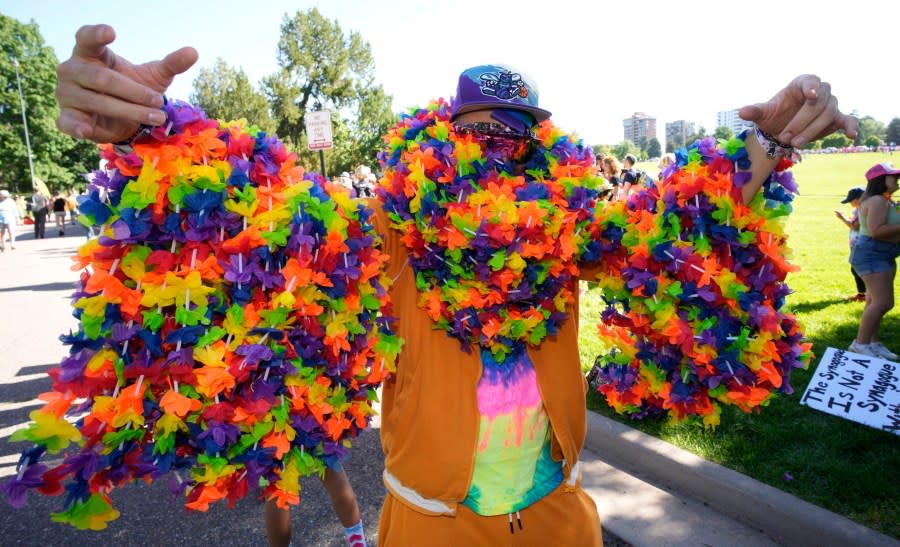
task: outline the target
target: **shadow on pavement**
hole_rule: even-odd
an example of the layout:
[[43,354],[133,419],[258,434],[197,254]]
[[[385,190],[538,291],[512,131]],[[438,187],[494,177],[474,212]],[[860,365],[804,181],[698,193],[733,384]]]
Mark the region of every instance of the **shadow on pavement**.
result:
[[[33,411],[42,407],[44,402],[36,400],[39,394],[50,391],[52,384],[51,378],[45,374],[57,364],[47,364],[45,365],[31,365],[20,368],[14,377],[0,381],[0,462],[6,464],[15,462],[9,457],[20,454],[23,449],[27,448],[26,443],[9,443],[9,437],[13,431],[20,428],[29,422],[29,414]],[[0,477],[10,474],[11,470],[0,467]]]
[[[64,510],[65,496],[49,498],[30,492],[27,506],[19,510],[10,508],[0,493],[0,527],[3,545],[58,545],[81,546],[110,545],[147,545],[182,547],[186,545],[266,545],[262,502],[248,496],[229,511],[224,503],[215,504],[205,513],[185,511],[182,502],[174,501],[167,487],[170,476],[165,476],[152,485],[141,483],[115,489],[111,495],[114,507],[122,514],[103,531],[80,531],[68,525],[51,522],[50,514]],[[57,364],[22,366],[13,377],[4,379],[0,385],[0,483],[14,473],[19,454],[31,445],[26,442],[8,442],[12,432],[28,423],[30,413],[42,407],[44,402],[35,400],[39,394],[51,390],[51,379],[45,374]],[[375,545],[379,510],[385,493],[381,480],[383,460],[378,429],[369,429],[355,441],[351,456],[344,466],[356,493],[371,545]],[[302,482],[302,504],[293,510],[293,545],[325,547],[346,545],[341,526],[331,507],[330,498],[317,478],[304,478]],[[41,461],[51,467],[60,463],[61,456],[47,456]]]
[[[121,512],[121,516],[102,531],[80,531],[67,525],[51,522],[50,513],[63,511],[64,497],[51,498],[30,494],[27,507],[19,510],[4,508],[0,513],[0,527],[4,535],[3,545],[57,545],[80,546],[111,545],[147,545],[181,547],[185,545],[266,545],[262,502],[248,496],[229,511],[224,502],[213,505],[208,512],[187,512],[180,502],[174,500],[166,485],[167,476],[152,485],[137,484],[112,491],[113,507]],[[345,467],[356,492],[370,545],[375,545],[378,515],[384,494],[380,470],[382,458],[378,430],[368,430],[357,439],[351,458]],[[332,509],[325,489],[316,478],[306,478],[301,480],[303,501],[292,512],[294,546],[328,547],[346,545],[341,526]]]
[[6,287],[0,288],[0,292],[25,291],[49,291],[72,290],[75,288],[75,282],[56,282],[52,283],[46,283],[42,284],[13,287]]

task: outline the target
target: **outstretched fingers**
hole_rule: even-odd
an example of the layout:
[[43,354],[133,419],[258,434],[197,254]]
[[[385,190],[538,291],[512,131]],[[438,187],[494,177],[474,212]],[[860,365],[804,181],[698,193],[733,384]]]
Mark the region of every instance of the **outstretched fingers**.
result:
[[59,130],[64,133],[79,139],[86,139],[95,140],[94,135],[94,120],[88,115],[73,108],[62,108],[59,115],[56,120],[56,125]]
[[801,146],[808,141],[808,134],[819,134],[815,129],[819,130],[828,125],[837,111],[837,101],[831,94],[831,86],[826,82],[821,82],[817,76],[802,76],[794,80],[785,92],[789,95],[800,94],[795,98],[789,98],[787,102],[801,105],[777,136],[781,142],[795,146]]
[[[57,96],[64,107],[68,101],[76,100],[66,92],[76,89],[82,89],[117,98],[129,103],[149,109],[158,109],[164,102],[161,94],[128,76],[95,62],[88,62],[78,59],[71,59],[61,64],[57,68],[58,79]],[[98,112],[102,115],[109,113]]]
[[829,129],[834,125],[835,120],[840,113],[837,99],[829,93],[827,100],[817,99],[817,104],[813,105],[806,104],[788,125],[782,134],[785,138],[784,142],[789,142],[792,146],[800,147],[829,133]]
[[79,58],[97,60],[108,66],[112,67],[115,62],[115,55],[107,46],[115,40],[116,36],[112,27],[104,24],[97,25],[86,25],[79,28],[75,35],[76,41],[72,54],[72,58]]
[[60,81],[57,88],[57,95],[62,108],[73,108],[85,112],[90,112],[96,115],[138,124],[159,125],[165,121],[165,115],[159,108],[162,104],[161,95],[156,102],[156,106],[144,106],[129,98],[121,98],[112,93],[107,94],[99,90],[93,90],[77,85]]
[[193,47],[184,47],[169,54],[159,62],[157,68],[159,75],[164,81],[169,82],[176,76],[183,73],[196,63],[198,59],[198,53]]
[[60,131],[76,138],[90,140],[101,143],[110,142],[116,142],[122,138],[120,133],[111,131],[105,127],[97,123],[97,117],[88,114],[72,108],[62,109],[56,121],[56,125]]

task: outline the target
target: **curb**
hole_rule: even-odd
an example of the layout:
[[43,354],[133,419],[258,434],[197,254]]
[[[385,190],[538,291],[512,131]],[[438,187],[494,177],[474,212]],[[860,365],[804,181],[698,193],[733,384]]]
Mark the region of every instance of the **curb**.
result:
[[888,536],[739,473],[708,461],[682,449],[588,410],[588,427],[585,445],[614,467],[633,472],[645,479],[699,500],[727,516],[756,528],[784,546],[900,546],[900,542]]

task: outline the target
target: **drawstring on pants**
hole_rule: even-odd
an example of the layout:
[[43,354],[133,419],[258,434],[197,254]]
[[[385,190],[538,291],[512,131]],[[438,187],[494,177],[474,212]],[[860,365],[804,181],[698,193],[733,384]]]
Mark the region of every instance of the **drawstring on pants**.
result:
[[[512,513],[508,513],[508,519],[509,523],[510,533],[513,534],[515,530],[512,519]],[[517,511],[515,512],[519,530],[522,530],[523,528],[520,512]]]

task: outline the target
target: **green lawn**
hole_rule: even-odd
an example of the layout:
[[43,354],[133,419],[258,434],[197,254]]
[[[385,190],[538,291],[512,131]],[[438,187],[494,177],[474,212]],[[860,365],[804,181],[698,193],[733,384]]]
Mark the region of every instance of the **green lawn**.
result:
[[[598,393],[589,394],[588,407],[710,460],[738,471],[894,537],[900,536],[900,437],[813,410],[798,403],[819,359],[815,359],[809,370],[795,372],[791,379],[795,394],[779,397],[758,414],[748,415],[732,408],[723,409],[721,425],[714,431],[690,425],[672,425],[662,420],[634,421],[615,414]],[[849,206],[839,204],[851,186],[865,186],[864,172],[877,161],[900,161],[884,154],[809,155],[793,169],[801,191],[794,203],[795,209],[787,224],[794,261],[803,269],[787,278],[794,293],[787,302],[797,313],[819,357],[828,346],[846,348],[854,338],[863,303],[846,303],[843,298],[856,292],[848,263],[847,229],[834,215],[835,208],[850,212]],[[596,354],[603,350],[593,331],[602,302],[589,292],[584,299],[580,337],[582,365],[589,368]],[[883,341],[896,352],[900,350],[900,310],[894,308],[880,326]],[[655,166],[641,166],[654,174]],[[900,280],[894,290],[900,296]]]

